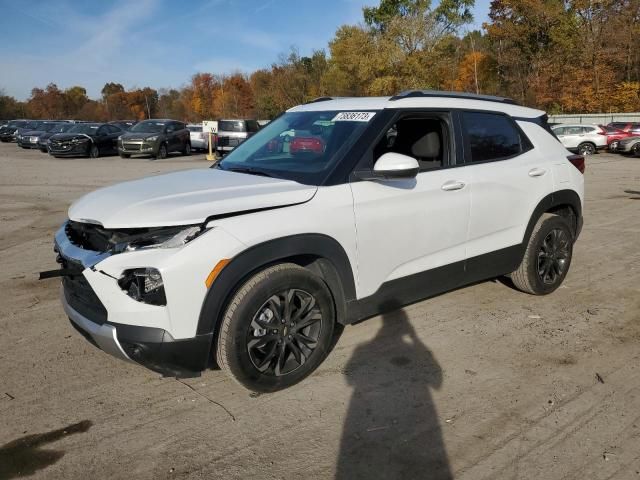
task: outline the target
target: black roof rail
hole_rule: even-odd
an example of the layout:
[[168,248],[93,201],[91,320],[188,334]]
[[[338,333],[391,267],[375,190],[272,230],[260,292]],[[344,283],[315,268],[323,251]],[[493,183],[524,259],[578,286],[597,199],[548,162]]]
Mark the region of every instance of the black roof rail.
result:
[[517,105],[517,103],[512,99],[504,97],[476,94],[464,92],[430,90],[429,90],[407,90],[391,97],[389,101],[394,101],[406,98],[425,97],[455,98],[486,101],[503,103]]
[[312,100],[308,102],[306,102],[307,104],[321,102],[325,101],[334,100],[335,98],[336,97],[326,96],[322,96],[324,97],[319,97]]

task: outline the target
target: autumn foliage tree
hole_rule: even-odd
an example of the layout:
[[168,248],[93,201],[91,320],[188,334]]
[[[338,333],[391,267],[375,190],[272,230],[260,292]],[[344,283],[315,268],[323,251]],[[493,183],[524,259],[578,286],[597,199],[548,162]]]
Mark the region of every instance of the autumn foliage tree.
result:
[[156,90],[150,87],[126,89],[121,83],[106,82],[98,100],[89,99],[83,87],[75,85],[63,91],[52,83],[43,88],[34,88],[26,103],[0,94],[0,117],[69,118],[102,120],[123,119],[141,119],[158,116],[192,121],[236,117],[272,118],[292,106],[323,96],[391,95],[406,89],[442,89],[509,96],[524,104],[556,113],[583,112],[640,111],[640,0],[491,0],[489,19],[481,31],[468,31],[474,0],[380,0],[377,5],[365,7],[361,24],[340,26],[325,50],[322,45],[307,55],[302,55],[295,47],[268,66],[250,73],[199,72],[181,87]]

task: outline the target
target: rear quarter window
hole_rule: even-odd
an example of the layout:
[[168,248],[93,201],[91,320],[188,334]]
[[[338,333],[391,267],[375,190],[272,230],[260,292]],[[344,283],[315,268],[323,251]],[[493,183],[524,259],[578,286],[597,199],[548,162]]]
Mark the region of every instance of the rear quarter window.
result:
[[528,140],[523,139],[523,135],[511,118],[506,115],[480,112],[462,112],[462,118],[463,132],[467,162],[482,162],[500,160],[516,156],[531,148]]
[[247,132],[246,126],[244,121],[235,121],[221,120],[218,124],[218,130],[226,132]]

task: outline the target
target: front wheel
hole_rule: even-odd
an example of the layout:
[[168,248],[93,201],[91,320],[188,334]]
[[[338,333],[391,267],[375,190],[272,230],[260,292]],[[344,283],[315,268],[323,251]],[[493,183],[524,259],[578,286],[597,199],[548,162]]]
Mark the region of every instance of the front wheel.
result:
[[167,156],[168,153],[166,145],[164,143],[160,145],[156,158],[160,159],[164,159],[168,157]]
[[574,238],[570,227],[564,217],[545,213],[538,221],[532,232],[522,261],[518,269],[510,275],[515,287],[524,292],[536,295],[543,295],[554,292],[562,283],[571,265]]
[[637,157],[640,156],[640,142],[638,143],[637,143],[632,147],[632,151],[633,155]]
[[183,150],[183,154],[186,156],[190,156],[192,151],[192,149],[190,143],[187,142]]
[[585,142],[585,143],[580,144],[578,147],[578,153],[581,155],[592,155],[596,153],[596,148],[594,144]]
[[335,314],[332,296],[323,280],[300,266],[288,263],[272,266],[254,275],[233,296],[222,321],[216,351],[218,365],[245,388],[257,392],[272,392],[286,388],[302,380],[316,369],[330,351],[334,330]]
[[99,147],[95,144],[92,144],[90,148],[89,153],[90,158],[98,158],[100,155]]

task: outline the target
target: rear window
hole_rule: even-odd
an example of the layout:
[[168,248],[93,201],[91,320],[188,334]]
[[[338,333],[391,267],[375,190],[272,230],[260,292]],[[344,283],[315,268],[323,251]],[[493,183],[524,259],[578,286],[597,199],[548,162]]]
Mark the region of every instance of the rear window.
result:
[[187,127],[190,132],[202,132],[203,130],[204,129],[200,126],[189,126]]
[[246,126],[244,121],[233,121],[223,120],[218,123],[218,131],[235,132],[246,132]]
[[512,120],[504,115],[488,113],[470,112],[462,112],[465,145],[467,152],[467,161],[480,162],[503,159],[517,155],[523,152],[523,142],[519,131]]

